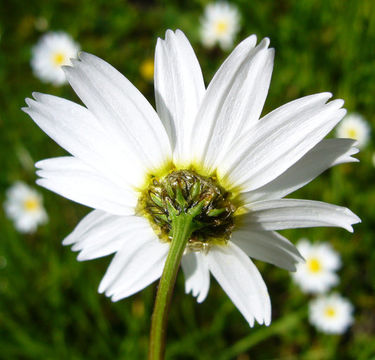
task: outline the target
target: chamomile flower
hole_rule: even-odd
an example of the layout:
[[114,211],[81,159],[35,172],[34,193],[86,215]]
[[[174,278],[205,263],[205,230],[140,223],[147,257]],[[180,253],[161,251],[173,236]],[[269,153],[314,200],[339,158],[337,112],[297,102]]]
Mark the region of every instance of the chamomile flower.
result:
[[65,65],[70,65],[71,63],[70,58],[76,58],[79,50],[79,45],[73,41],[73,39],[67,34],[63,32],[49,32],[44,35],[41,38],[32,50],[32,55],[31,64],[34,74],[42,81],[51,83],[55,85],[61,85],[66,83],[66,79],[65,74],[61,67]]
[[7,190],[4,206],[5,211],[8,217],[14,221],[15,227],[20,233],[32,233],[36,231],[38,225],[43,224],[47,221],[47,214],[43,206],[42,197],[38,192],[24,183],[19,181]]
[[130,82],[109,64],[93,55],[81,52],[79,60],[72,60],[72,67],[64,67],[69,82],[85,106],[55,96],[33,93],[35,100],[25,99],[29,107],[23,108],[42,129],[72,155],[38,162],[38,184],[70,199],[96,209],[83,219],[63,243],[79,253],[78,260],[88,260],[116,253],[99,287],[99,291],[116,301],[134,294],[158,279],[161,275],[171,241],[171,223],[180,213],[190,217],[195,229],[190,236],[182,262],[187,292],[192,292],[200,303],[207,297],[211,272],[251,326],[256,322],[270,324],[271,307],[266,285],[249,256],[292,271],[301,258],[297,249],[275,230],[316,226],[339,226],[353,232],[351,225],[360,221],[350,210],[323,202],[281,198],[305,185],[329,167],[344,162],[355,161],[351,156],[357,152],[350,139],[323,139],[345,115],[342,100],[328,101],[332,94],[324,93],[308,96],[289,103],[259,119],[267,94],[273,66],[274,50],[268,48],[269,40],[265,39],[256,46],[256,36],[251,36],[240,43],[220,68],[206,89],[197,57],[183,32],[167,30],[165,40],[157,39],[154,80],[156,101],[156,111]]
[[339,255],[332,248],[329,243],[310,243],[307,239],[302,239],[297,244],[297,248],[306,261],[306,262],[297,264],[297,271],[292,274],[295,281],[300,287],[303,292],[310,293],[322,293],[328,291],[330,288],[338,283],[339,279],[335,271],[339,269],[341,263]]
[[349,138],[357,140],[357,144],[358,148],[362,148],[366,146],[369,140],[370,136],[370,129],[369,125],[365,119],[360,115],[356,113],[351,113],[345,117],[336,130],[336,137],[341,138]]
[[219,1],[221,2],[212,3],[206,6],[204,15],[201,20],[201,38],[203,45],[209,48],[214,46],[217,42],[224,51],[232,47],[234,39],[238,32],[240,27],[240,16],[236,7],[225,2]]
[[353,322],[353,306],[349,301],[338,294],[335,293],[327,296],[322,296],[311,301],[309,305],[309,322],[319,330],[325,333],[336,334],[343,334]]

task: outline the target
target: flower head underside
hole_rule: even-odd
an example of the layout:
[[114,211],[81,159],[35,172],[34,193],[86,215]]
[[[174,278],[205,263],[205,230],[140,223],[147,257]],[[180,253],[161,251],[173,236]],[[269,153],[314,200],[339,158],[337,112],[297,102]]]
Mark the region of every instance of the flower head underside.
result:
[[251,326],[256,322],[269,324],[271,317],[270,302],[266,286],[250,257],[293,271],[302,258],[297,249],[276,230],[317,226],[337,226],[352,231],[352,224],[360,221],[349,209],[317,201],[283,198],[305,185],[331,166],[357,160],[352,157],[357,151],[351,139],[323,139],[345,115],[342,100],[328,101],[332,95],[324,93],[307,96],[291,102],[260,118],[270,83],[273,66],[274,50],[269,48],[269,39],[264,39],[256,46],[256,36],[251,36],[240,43],[222,65],[206,89],[198,61],[188,40],[182,32],[167,30],[165,40],[157,39],[154,75],[156,111],[130,82],[108,63],[90,54],[81,53],[80,58],[64,69],[67,79],[85,106],[53,96],[36,93],[33,99],[26,99],[28,107],[24,109],[44,131],[72,155],[64,157],[44,160],[37,163],[40,185],[94,209],[63,242],[79,252],[80,261],[111,254],[115,255],[99,287],[99,292],[104,292],[115,301],[134,294],[160,277],[169,247],[170,212],[198,211],[194,220],[196,228],[181,262],[186,279],[186,292],[192,292],[200,303],[207,296],[211,272]]

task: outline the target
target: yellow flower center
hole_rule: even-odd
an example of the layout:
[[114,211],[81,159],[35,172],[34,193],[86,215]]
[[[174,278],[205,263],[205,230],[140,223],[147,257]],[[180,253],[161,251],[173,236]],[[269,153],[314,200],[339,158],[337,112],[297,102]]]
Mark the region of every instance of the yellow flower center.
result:
[[24,204],[24,209],[27,211],[34,211],[38,210],[40,205],[38,199],[34,198],[30,198],[26,200],[25,199],[23,206]]
[[237,210],[236,201],[232,198],[233,194],[225,190],[214,177],[201,176],[193,170],[184,169],[172,171],[161,177],[152,176],[149,185],[141,192],[136,212],[148,219],[155,232],[162,241],[168,241],[172,239],[171,230],[173,216],[183,213],[193,216],[194,231],[187,246],[191,251],[207,251],[212,244],[225,245],[231,236],[234,225],[234,214]]
[[348,137],[353,139],[357,139],[357,133],[356,129],[352,128],[350,128],[347,133]]
[[215,30],[217,34],[221,35],[225,33],[228,29],[228,22],[224,20],[219,20],[221,21],[216,22],[215,26]]
[[145,80],[149,81],[153,80],[154,72],[154,62],[152,59],[148,59],[144,61],[143,61],[141,65],[140,66],[140,71],[141,75]]
[[66,59],[66,55],[60,52],[56,52],[58,53],[53,54],[52,59],[53,64],[57,67],[59,67],[63,65],[65,65]]
[[325,310],[325,316],[331,318],[335,317],[336,313],[336,311],[332,306],[328,306]]
[[315,273],[316,273],[320,272],[322,267],[321,264],[319,260],[315,258],[310,258],[312,259],[307,260],[307,266],[310,272]]

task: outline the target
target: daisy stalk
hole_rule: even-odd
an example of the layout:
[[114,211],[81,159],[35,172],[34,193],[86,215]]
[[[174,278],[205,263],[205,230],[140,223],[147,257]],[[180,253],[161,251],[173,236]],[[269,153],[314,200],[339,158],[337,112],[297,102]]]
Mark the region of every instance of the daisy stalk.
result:
[[269,48],[269,38],[256,45],[256,36],[249,36],[237,46],[222,65],[206,89],[198,61],[188,40],[182,32],[167,30],[165,40],[158,39],[155,56],[155,89],[156,111],[130,82],[109,64],[93,55],[82,53],[63,69],[67,79],[85,106],[55,96],[33,93],[34,99],[26,99],[27,107],[23,109],[48,135],[72,155],[37,162],[38,184],[59,194],[93,209],[62,243],[79,252],[78,260],[87,260],[115,254],[97,290],[117,301],[133,295],[161,277],[152,324],[150,358],[163,358],[166,318],[174,283],[180,262],[185,276],[185,291],[196,297],[199,304],[208,296],[211,273],[252,328],[256,322],[267,325],[271,323],[271,304],[266,285],[251,258],[265,261],[292,272],[303,258],[294,245],[276,231],[285,229],[324,226],[337,226],[353,232],[352,225],[361,221],[350,209],[317,201],[283,198],[311,181],[331,166],[356,161],[352,156],[358,152],[351,139],[323,139],[345,116],[342,100],[327,101],[333,96],[329,93],[314,94],[291,102],[260,118],[270,83],[273,66],[274,50]]

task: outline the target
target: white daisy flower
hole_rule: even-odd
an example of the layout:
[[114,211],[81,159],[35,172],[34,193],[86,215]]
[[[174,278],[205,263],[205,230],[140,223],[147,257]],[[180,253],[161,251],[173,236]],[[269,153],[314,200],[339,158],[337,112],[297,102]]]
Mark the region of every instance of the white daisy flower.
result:
[[338,283],[339,279],[335,271],[339,269],[341,263],[339,255],[336,253],[328,243],[310,243],[307,239],[302,239],[297,244],[297,248],[305,260],[305,262],[297,264],[297,271],[292,274],[295,281],[301,288],[303,292],[310,293],[322,293],[328,291],[330,288]]
[[63,32],[49,32],[41,37],[37,44],[33,47],[32,52],[31,66],[36,77],[37,77],[42,81],[51,83],[55,85],[61,85],[66,83],[66,77],[64,72],[61,67],[65,65],[71,65],[70,58],[76,58],[80,49],[78,44],[74,42],[72,38],[67,34]]
[[369,141],[370,137],[370,127],[368,123],[364,118],[364,117],[356,113],[351,113],[345,117],[336,130],[336,137],[341,138],[349,138],[357,140],[357,144],[358,148],[362,148],[366,146]]
[[12,187],[7,190],[6,195],[6,200],[3,206],[8,217],[14,221],[15,227],[19,232],[26,233],[32,233],[36,231],[38,225],[46,223],[47,219],[47,214],[43,206],[41,194],[34,190],[24,183],[19,181],[15,183]]
[[306,184],[332,165],[355,160],[350,156],[358,151],[352,147],[354,141],[346,139],[323,139],[345,115],[342,99],[326,103],[332,94],[324,93],[305,97],[287,104],[259,119],[270,83],[274,54],[266,38],[256,47],[256,36],[251,36],[240,43],[220,68],[206,90],[200,67],[191,45],[182,32],[168,30],[165,40],[157,39],[154,78],[157,113],[138,90],[122,75],[108,63],[90,54],[80,53],[80,60],[73,60],[73,66],[64,68],[69,82],[86,107],[55,96],[33,93],[35,100],[26,99],[28,106],[23,109],[45,132],[72,155],[38,162],[38,184],[66,197],[94,209],[63,242],[79,253],[78,260],[86,260],[116,253],[99,287],[99,291],[116,301],[136,293],[160,277],[170,245],[171,222],[178,216],[190,216],[197,229],[191,234],[182,263],[186,279],[186,292],[191,291],[200,303],[207,297],[211,272],[252,327],[255,322],[269,324],[271,317],[270,301],[266,286],[249,256],[293,271],[301,258],[296,248],[275,230],[316,226],[339,226],[353,232],[351,225],[360,221],[349,209],[321,202],[281,198]]
[[201,38],[203,45],[209,48],[213,47],[217,42],[224,51],[232,47],[234,39],[240,28],[240,16],[236,7],[225,2],[218,2],[207,5],[205,9],[204,15],[201,19]]
[[336,334],[343,334],[353,322],[353,307],[350,302],[338,294],[335,293],[327,296],[323,296],[313,300],[309,304],[309,322],[319,330],[325,333]]

